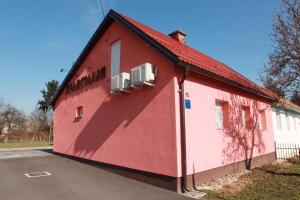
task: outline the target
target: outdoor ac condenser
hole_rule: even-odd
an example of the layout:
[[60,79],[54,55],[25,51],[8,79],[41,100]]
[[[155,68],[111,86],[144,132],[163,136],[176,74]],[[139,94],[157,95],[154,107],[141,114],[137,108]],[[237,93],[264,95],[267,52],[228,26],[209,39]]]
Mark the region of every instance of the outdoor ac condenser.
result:
[[130,74],[128,73],[123,72],[118,75],[112,77],[111,80],[111,93],[114,94],[119,94],[121,92],[128,92],[130,87]]
[[155,76],[154,69],[153,65],[149,63],[145,63],[145,64],[140,65],[132,69],[131,70],[131,87],[139,87],[143,85],[145,85],[154,86]]

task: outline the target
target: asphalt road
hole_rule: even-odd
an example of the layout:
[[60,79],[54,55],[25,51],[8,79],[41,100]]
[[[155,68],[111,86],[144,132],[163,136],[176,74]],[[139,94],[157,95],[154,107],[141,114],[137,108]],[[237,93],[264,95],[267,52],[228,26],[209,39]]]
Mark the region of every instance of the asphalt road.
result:
[[25,147],[27,148],[6,148],[0,149],[0,159],[15,158],[31,157],[38,156],[51,156],[52,154],[52,148],[50,147],[39,147],[31,148]]
[[[173,192],[140,182],[112,173],[100,168],[84,163],[55,155],[45,155],[42,151],[40,156],[30,157],[4,158],[0,159],[0,199],[7,200],[80,200],[127,200],[169,200],[174,199],[179,200],[192,199]],[[34,172],[47,171],[53,175],[33,178],[28,178],[23,174]]]

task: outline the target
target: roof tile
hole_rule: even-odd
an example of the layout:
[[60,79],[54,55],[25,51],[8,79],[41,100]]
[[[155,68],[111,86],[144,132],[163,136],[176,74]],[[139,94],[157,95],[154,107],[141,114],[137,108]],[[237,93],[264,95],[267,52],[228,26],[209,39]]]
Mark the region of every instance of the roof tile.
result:
[[238,83],[244,86],[260,92],[268,96],[275,97],[265,89],[259,86],[242,75],[232,69],[226,65],[198,51],[192,48],[173,39],[169,36],[161,33],[128,17],[121,14],[118,14],[121,16],[137,28],[149,36],[154,40],[177,56],[180,61],[193,65],[202,69],[213,73],[217,75],[227,79]]

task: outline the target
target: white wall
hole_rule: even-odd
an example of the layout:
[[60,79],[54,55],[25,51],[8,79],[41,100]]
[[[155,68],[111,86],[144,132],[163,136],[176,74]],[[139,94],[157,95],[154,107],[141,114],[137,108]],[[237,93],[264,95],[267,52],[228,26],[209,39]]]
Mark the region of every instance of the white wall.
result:
[[[296,144],[294,143],[300,144],[300,116],[299,112],[298,114],[292,111],[284,109],[285,108],[274,108],[273,106],[272,111],[272,115],[275,141],[279,143],[281,143]],[[281,129],[279,126],[276,114],[278,112],[279,112],[282,126]]]
[[[277,147],[276,152],[278,157],[282,157],[284,153],[286,158],[287,154],[289,156],[287,157],[292,157],[298,151],[296,150],[289,150],[288,148],[292,147],[295,143],[298,147],[300,144],[300,114],[283,108],[273,107],[272,110],[272,117],[273,121],[274,139],[277,145],[276,144]],[[279,113],[279,116],[277,120],[277,114],[275,113]],[[280,129],[280,124],[279,120],[281,120],[281,127]]]

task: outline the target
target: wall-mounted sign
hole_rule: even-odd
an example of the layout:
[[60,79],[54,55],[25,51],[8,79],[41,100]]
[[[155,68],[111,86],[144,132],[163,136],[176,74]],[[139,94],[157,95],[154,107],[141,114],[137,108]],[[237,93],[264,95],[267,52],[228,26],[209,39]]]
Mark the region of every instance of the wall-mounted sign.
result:
[[66,87],[66,94],[69,94],[76,91],[86,87],[92,84],[93,83],[105,78],[105,67],[103,67],[95,71],[88,75],[84,76],[78,80],[72,83],[69,83]]
[[188,99],[185,100],[185,105],[186,109],[191,109],[191,101]]

